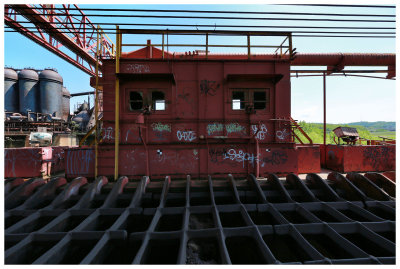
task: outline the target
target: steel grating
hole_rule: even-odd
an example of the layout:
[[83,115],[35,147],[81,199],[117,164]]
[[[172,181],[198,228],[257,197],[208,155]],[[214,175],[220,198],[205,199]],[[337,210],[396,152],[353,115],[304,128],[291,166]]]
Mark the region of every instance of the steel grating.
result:
[[108,182],[107,177],[100,177],[92,183],[81,176],[68,183],[64,178],[55,178],[46,183],[39,179],[6,181],[5,194],[5,264],[282,264],[395,264],[395,184],[383,184],[384,177],[380,176],[379,186],[361,174],[349,174],[345,177],[337,173],[330,173],[327,181],[315,174],[308,174],[306,180],[302,180],[292,173],[283,180],[271,173],[264,181],[251,175],[246,179],[235,179],[229,174],[225,180],[192,180],[190,176],[182,180],[166,177],[164,181],[151,181],[147,176],[138,181],[130,182],[127,177],[122,177],[116,182]]

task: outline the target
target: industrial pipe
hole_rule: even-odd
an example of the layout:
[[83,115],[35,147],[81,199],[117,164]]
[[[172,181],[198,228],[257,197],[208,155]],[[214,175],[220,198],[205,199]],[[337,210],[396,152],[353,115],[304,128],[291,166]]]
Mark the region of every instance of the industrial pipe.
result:
[[343,64],[345,66],[386,66],[395,65],[396,56],[395,53],[297,53],[295,59],[291,61],[291,65],[298,66],[334,66],[339,64]]

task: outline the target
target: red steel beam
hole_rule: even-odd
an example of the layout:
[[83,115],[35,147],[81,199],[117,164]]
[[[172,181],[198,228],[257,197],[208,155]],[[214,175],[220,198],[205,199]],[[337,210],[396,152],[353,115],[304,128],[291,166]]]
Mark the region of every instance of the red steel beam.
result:
[[63,59],[74,65],[83,71],[93,76],[96,74],[93,71],[81,64],[80,63],[63,52],[46,40],[44,36],[39,36],[31,32],[27,29],[26,28],[7,17],[5,17],[5,24],[11,27],[19,32],[26,37],[30,39],[36,43],[40,45],[51,52],[57,55]]
[[297,66],[317,66],[321,65],[326,66],[335,66],[339,64],[343,64],[345,66],[386,66],[395,65],[395,53],[298,53],[294,59],[291,64]]
[[293,61],[292,59],[291,65],[296,66],[327,66],[327,76],[333,72],[338,72],[343,70],[345,66],[388,66],[388,73],[386,78],[391,78],[395,77],[395,65],[396,57],[395,53],[298,53]]
[[[85,72],[93,76],[95,75],[94,68],[96,61],[97,30],[85,14],[81,11],[77,5],[62,5],[62,9],[52,10],[47,10],[36,7],[32,5],[18,4],[20,5],[5,5],[5,23],[25,36],[52,52],[76,66]],[[34,33],[17,22],[17,16],[21,15],[36,26],[38,30],[38,34]],[[75,59],[69,56],[60,50],[60,46],[64,46],[70,51],[74,53],[76,57]],[[105,48],[111,49],[113,45],[104,38],[100,41]],[[78,10],[79,14],[72,16],[69,12],[71,9],[75,11]],[[105,56],[111,56],[109,52],[105,51]],[[55,21],[60,22],[62,27],[54,23]],[[42,8],[47,5],[41,5]]]

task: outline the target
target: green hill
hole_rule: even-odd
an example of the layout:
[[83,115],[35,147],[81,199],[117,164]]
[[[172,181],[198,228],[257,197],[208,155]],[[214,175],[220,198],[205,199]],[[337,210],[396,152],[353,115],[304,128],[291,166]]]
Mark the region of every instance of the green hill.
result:
[[[333,144],[335,143],[333,139],[335,137],[337,142],[337,138],[333,132],[333,129],[340,126],[347,127],[352,127],[356,128],[361,138],[373,140],[383,140],[378,136],[386,136],[384,137],[395,139],[395,131],[392,131],[384,129],[371,129],[374,131],[370,131],[367,127],[362,125],[358,125],[354,123],[348,124],[327,124],[327,144]],[[313,143],[322,144],[323,142],[323,123],[307,123],[303,121],[298,123],[313,141]],[[308,143],[308,140],[298,131],[296,131],[296,135],[298,135],[303,142]],[[380,125],[369,125],[372,126],[382,126]],[[377,130],[381,130],[380,132]]]
[[379,130],[394,131],[395,131],[396,127],[396,123],[394,122],[376,121],[378,122],[368,122],[360,121],[362,122],[358,122],[348,123],[348,125],[353,125],[362,126],[366,127],[369,131],[375,132]]

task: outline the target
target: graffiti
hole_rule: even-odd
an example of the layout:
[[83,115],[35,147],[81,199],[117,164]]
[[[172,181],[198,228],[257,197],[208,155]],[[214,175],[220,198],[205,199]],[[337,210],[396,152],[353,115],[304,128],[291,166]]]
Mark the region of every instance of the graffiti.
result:
[[245,161],[248,161],[254,168],[254,163],[259,161],[258,156],[256,156],[252,153],[246,153],[241,150],[240,149],[237,153],[235,149],[229,149],[227,153],[224,155],[224,159],[229,159],[233,161],[240,162],[242,163],[244,169]]
[[[42,157],[40,153],[35,149],[17,149],[19,150],[11,149],[4,149],[4,157],[5,177],[15,177],[20,176],[20,171],[18,171],[18,164],[22,164],[25,169],[30,168],[27,170],[33,170],[29,172],[31,173],[34,171],[40,170],[42,163]],[[17,165],[17,170],[15,169]]]
[[218,157],[222,157],[223,158],[227,153],[227,149],[223,148],[221,149],[211,149],[209,150],[210,160],[211,162],[216,163],[218,162]]
[[114,132],[113,127],[106,127],[108,128],[103,128],[102,131],[104,132],[103,139],[104,140],[113,140],[115,139],[113,135]]
[[276,137],[281,140],[285,140],[289,135],[288,130],[286,129],[282,129],[284,130],[280,130],[276,131]]
[[208,124],[207,127],[207,131],[208,135],[211,135],[215,133],[222,132],[223,130],[223,124],[219,123],[211,123],[213,124]]
[[201,94],[202,93],[207,95],[213,96],[216,94],[217,90],[220,86],[220,84],[215,81],[203,80],[201,80],[200,85]]
[[163,132],[154,131],[156,132],[154,132],[155,138],[155,140],[158,141],[163,141],[167,140],[167,137],[165,137]]
[[151,127],[153,128],[153,131],[164,132],[162,131],[171,132],[171,125],[167,124],[157,123],[152,123]]
[[66,173],[72,175],[84,175],[94,172],[89,169],[94,167],[90,165],[93,165],[94,151],[92,150],[75,150],[73,151],[68,151],[67,154],[67,158]]
[[264,140],[267,134],[268,134],[268,130],[264,123],[260,125],[260,130],[258,129],[258,125],[251,125],[252,133],[253,135],[257,134],[256,137],[256,139],[260,140]]
[[197,137],[196,138],[196,133],[193,131],[179,131],[178,129],[177,133],[177,137],[180,141],[182,140],[191,142],[192,141],[196,139]]
[[245,133],[246,132],[246,128],[237,123],[229,123],[231,124],[227,124],[226,123],[225,128],[228,134],[236,132],[241,132]]
[[287,154],[286,152],[278,151],[273,151],[270,157],[263,157],[262,162],[263,162],[261,166],[264,167],[266,163],[267,164],[275,165],[284,164],[287,162],[288,158]]
[[129,135],[131,131],[131,129],[127,129],[129,130],[126,132],[125,142],[129,141],[128,140]]
[[[234,133],[246,133],[246,127],[241,125],[237,123],[230,123],[225,125],[226,132],[229,134]],[[224,128],[224,124],[218,123],[212,123],[207,125],[207,131],[208,135],[213,135],[213,134],[222,132]]]
[[190,95],[187,91],[185,94],[185,89],[183,89],[182,94],[178,94],[178,97],[182,99],[186,102],[191,105],[193,102],[193,100],[189,98]]
[[131,142],[141,142],[141,140],[138,133],[136,134],[135,135],[135,130],[136,130],[140,129],[136,127],[132,127],[127,130],[126,129],[125,138],[125,142],[128,142],[128,140],[131,140]]
[[129,64],[126,70],[135,73],[148,73],[150,72],[150,68],[149,65],[137,64]]
[[194,160],[199,160],[199,158],[198,154],[199,154],[197,150],[195,149],[193,149],[193,154]]

